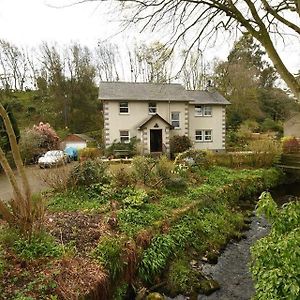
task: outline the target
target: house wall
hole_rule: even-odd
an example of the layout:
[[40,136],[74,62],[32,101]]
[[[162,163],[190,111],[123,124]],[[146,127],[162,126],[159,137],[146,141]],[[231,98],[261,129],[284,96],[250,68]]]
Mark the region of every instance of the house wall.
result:
[[[150,116],[151,116],[148,112],[148,102],[129,101],[129,114],[119,114],[119,101],[106,101],[103,103],[104,115],[104,121],[105,143],[106,147],[112,144],[114,140],[119,141],[120,134],[120,130],[130,130],[130,138],[135,136],[141,140],[141,132],[136,128],[141,124]],[[171,112],[180,112],[180,129],[173,130],[174,134],[182,135],[187,134],[187,127],[185,123],[186,111],[186,106],[185,102],[177,102],[173,103],[165,102],[156,102],[157,106],[157,113],[168,122],[171,122]]]
[[284,136],[293,136],[299,138],[300,138],[300,114],[297,114],[291,118],[284,123]]
[[[184,102],[156,102],[157,106],[157,113],[171,124],[171,112],[180,112],[180,128],[171,130],[167,129],[163,130],[163,142],[169,150],[168,138],[176,135],[188,135],[193,142],[196,149],[225,150],[225,105],[212,105],[212,117],[205,117],[195,116],[195,106]],[[158,122],[151,122],[147,124],[147,128],[140,131],[137,129],[150,115],[148,113],[148,102],[129,101],[129,114],[119,114],[119,101],[103,101],[104,117],[105,146],[108,147],[115,141],[119,141],[120,135],[120,130],[129,130],[131,138],[135,136],[142,141],[144,153],[148,153],[150,148],[150,141],[149,130]],[[208,142],[195,142],[195,130],[204,130],[206,129],[212,130],[212,141]],[[165,124],[160,124],[161,128],[165,128]]]
[[[215,150],[225,150],[225,105],[212,105],[212,116],[195,116],[195,105],[189,105],[189,136],[193,143],[195,148],[204,150],[208,149]],[[202,141],[200,142],[195,140],[195,130],[212,130],[212,141]]]

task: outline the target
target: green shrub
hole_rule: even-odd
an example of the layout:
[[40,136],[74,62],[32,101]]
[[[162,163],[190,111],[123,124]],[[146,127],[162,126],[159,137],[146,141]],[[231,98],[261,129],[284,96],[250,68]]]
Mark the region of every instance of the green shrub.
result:
[[174,165],[166,156],[162,156],[157,159],[150,157],[138,156],[133,159],[132,165],[132,169],[133,175],[137,181],[138,181],[149,187],[154,187],[163,186],[167,180],[173,177]]
[[284,137],[282,140],[282,147],[283,153],[287,154],[292,153],[296,153],[300,151],[300,144],[298,140],[294,137],[288,136],[290,137]]
[[171,137],[170,140],[170,150],[171,154],[180,153],[185,151],[192,147],[192,143],[189,137],[184,135],[185,136],[174,135],[176,136]]
[[34,236],[29,240],[22,238],[21,236],[15,235],[15,240],[11,242],[11,246],[15,253],[23,259],[30,260],[41,258],[52,257],[59,257],[63,254],[63,250],[62,246],[57,244],[52,236],[45,233],[41,233],[41,234]]
[[93,257],[108,271],[110,276],[112,280],[115,280],[121,273],[123,271],[124,263],[122,259],[122,250],[123,242],[122,238],[118,237],[111,237],[107,236],[102,239],[93,252]]
[[117,188],[125,188],[133,185],[135,181],[132,174],[128,169],[129,168],[120,167],[122,168],[118,168],[112,175],[113,183]]
[[155,237],[151,242],[151,246],[144,251],[142,259],[139,266],[139,275],[141,279],[145,282],[151,283],[154,277],[155,276],[160,274],[165,267],[170,256],[176,249],[176,245],[174,241],[171,236],[167,235],[159,235]]
[[128,196],[124,199],[122,201],[123,206],[126,208],[130,207],[135,208],[139,208],[143,206],[147,202],[149,198],[147,194],[144,190],[135,190],[132,194]]
[[108,175],[107,168],[107,164],[103,162],[99,159],[94,159],[96,160],[87,159],[89,160],[84,161],[77,165],[71,170],[70,175],[69,184],[71,185],[84,186],[88,186],[92,184],[98,183],[102,183],[103,184],[108,183],[110,179]]
[[155,159],[151,157],[141,156],[137,156],[133,158],[132,165],[132,169],[133,175],[137,180],[142,182],[144,184],[149,184],[153,177],[154,176],[153,172],[154,166],[155,168],[156,163]]
[[257,241],[255,245],[251,248],[252,261],[251,266],[251,270],[255,283],[256,292],[254,298],[262,300],[273,299],[288,299],[295,300],[300,298],[299,276],[300,264],[300,249],[299,251],[300,237],[299,225],[300,223],[300,200],[291,202],[278,209],[276,204],[269,193],[264,192],[261,196],[257,206],[257,210],[259,214],[264,214],[272,225],[270,234],[267,236]]
[[264,167],[270,167],[276,162],[280,159],[281,150],[281,146],[277,141],[269,139],[264,139],[266,140],[255,140],[250,142],[249,145],[249,149],[252,153],[251,157],[252,159],[251,163],[253,167],[259,168]]
[[87,148],[80,149],[79,152],[79,160],[81,161],[89,159],[95,159],[99,157],[101,153],[100,149],[96,148],[86,147]]
[[278,122],[274,121],[273,119],[267,118],[262,122],[261,126],[261,130],[265,132],[268,131],[275,131],[282,132],[283,130],[282,125]]
[[[196,272],[191,267],[188,260],[186,259],[180,258],[176,258],[170,265],[169,269],[167,273],[167,287],[170,291],[172,295],[177,295],[179,294],[186,295],[190,293],[192,289],[194,283],[198,281],[197,278]],[[182,257],[182,255],[179,256]]]
[[177,165],[182,164],[190,168],[191,167],[202,168],[206,169],[210,167],[211,163],[210,159],[209,158],[209,153],[206,151],[193,149],[189,149],[184,152],[177,155],[175,159],[174,164]]

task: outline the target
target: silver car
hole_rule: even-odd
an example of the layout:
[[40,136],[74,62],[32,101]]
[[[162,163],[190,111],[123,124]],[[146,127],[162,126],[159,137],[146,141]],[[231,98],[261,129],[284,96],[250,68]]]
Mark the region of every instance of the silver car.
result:
[[63,151],[59,150],[53,150],[47,152],[41,157],[38,160],[38,164],[40,168],[43,168],[57,166],[65,164],[67,161],[67,157],[65,153]]

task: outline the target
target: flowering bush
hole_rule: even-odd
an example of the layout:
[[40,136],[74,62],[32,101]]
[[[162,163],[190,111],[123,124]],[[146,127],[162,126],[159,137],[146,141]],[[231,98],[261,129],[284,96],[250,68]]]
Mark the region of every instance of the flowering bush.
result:
[[282,147],[283,153],[292,153],[299,152],[300,150],[300,144],[298,140],[294,137],[290,136],[288,137],[284,137],[282,140]]
[[39,125],[35,125],[33,126],[33,130],[39,133],[43,138],[43,143],[41,146],[41,148],[43,148],[47,150],[58,149],[59,143],[59,138],[57,134],[53,128],[52,129],[49,123],[46,123],[40,122]]

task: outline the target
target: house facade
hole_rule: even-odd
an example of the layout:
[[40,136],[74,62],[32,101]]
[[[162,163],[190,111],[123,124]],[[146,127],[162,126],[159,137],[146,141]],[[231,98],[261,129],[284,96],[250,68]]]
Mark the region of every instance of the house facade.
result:
[[108,147],[114,142],[129,142],[132,137],[136,137],[140,140],[144,154],[164,152],[169,154],[170,148],[170,138],[175,135],[184,135],[189,136],[196,149],[225,150],[225,125],[226,105],[231,104],[216,91],[194,91],[186,90],[181,84],[126,83],[128,82],[101,82],[99,88],[99,98],[103,105],[104,133],[104,138],[105,146]]

